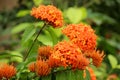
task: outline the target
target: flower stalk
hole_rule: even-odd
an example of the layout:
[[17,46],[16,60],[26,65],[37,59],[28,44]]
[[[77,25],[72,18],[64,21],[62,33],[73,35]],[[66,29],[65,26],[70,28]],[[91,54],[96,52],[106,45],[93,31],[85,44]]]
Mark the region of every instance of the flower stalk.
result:
[[46,25],[46,23],[44,23],[44,25],[42,27],[39,31],[32,44],[31,45],[31,46],[28,51],[24,59],[25,62],[30,53],[38,37]]

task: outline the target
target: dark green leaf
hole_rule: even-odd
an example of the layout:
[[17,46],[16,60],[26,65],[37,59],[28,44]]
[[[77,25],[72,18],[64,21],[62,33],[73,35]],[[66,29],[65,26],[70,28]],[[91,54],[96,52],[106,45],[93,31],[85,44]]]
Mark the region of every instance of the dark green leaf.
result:
[[89,18],[94,21],[97,25],[100,25],[104,22],[111,23],[109,24],[116,23],[116,21],[114,19],[107,15],[101,13],[95,12],[90,11],[92,10],[88,10],[88,18]]
[[51,75],[46,75],[48,76],[44,76],[43,75],[42,80],[51,80]]
[[76,77],[76,80],[84,80],[83,75],[83,70],[75,70],[74,73]]
[[70,71],[67,71],[67,79],[70,80],[76,80],[76,76],[72,70],[68,70]]
[[67,76],[68,77],[66,72],[64,71],[60,71],[56,73],[56,80],[67,80]]

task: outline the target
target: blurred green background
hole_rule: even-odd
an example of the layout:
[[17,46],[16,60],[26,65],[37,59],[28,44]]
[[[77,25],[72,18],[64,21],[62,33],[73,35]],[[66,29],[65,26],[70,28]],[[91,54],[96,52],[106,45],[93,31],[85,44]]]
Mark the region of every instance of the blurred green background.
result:
[[[74,23],[78,23],[83,22],[88,24],[92,26],[98,36],[98,40],[97,41],[98,45],[98,49],[103,50],[105,51],[105,55],[106,55],[102,65],[100,68],[97,68],[93,67],[95,71],[96,77],[97,75],[97,80],[120,80],[120,0],[0,0],[0,63],[3,62],[12,63],[12,62],[16,63],[16,65],[23,61],[23,57],[25,56],[25,52],[27,48],[29,48],[31,42],[34,37],[33,35],[35,35],[34,33],[43,25],[43,21],[37,20],[31,16],[30,17],[30,12],[32,8],[32,7],[37,6],[41,4],[49,5],[50,4],[54,5],[61,10],[62,10],[65,22],[65,24]],[[60,30],[62,29],[58,29],[48,28],[49,29],[45,29],[39,37],[35,47],[34,48],[31,52],[32,53],[30,56],[30,60],[28,60],[28,63],[35,60],[35,54],[39,45],[53,45],[65,38],[61,33]],[[37,28],[34,29],[33,26]]]

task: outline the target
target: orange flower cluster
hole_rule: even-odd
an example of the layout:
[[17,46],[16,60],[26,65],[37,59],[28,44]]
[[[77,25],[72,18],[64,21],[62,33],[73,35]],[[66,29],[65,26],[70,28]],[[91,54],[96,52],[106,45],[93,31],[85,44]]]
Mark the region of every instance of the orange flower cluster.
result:
[[[75,68],[81,69],[85,69],[89,64],[89,63],[88,59],[83,56],[79,48],[80,47],[78,47],[74,44],[70,42],[65,41],[61,41],[63,42],[60,42],[54,46],[54,52],[51,56],[53,57],[50,59],[54,59],[57,60],[55,59],[59,60],[59,63],[57,63],[58,67],[60,65],[65,67],[70,66],[73,68],[71,69],[77,69]],[[53,63],[55,62],[54,60]]]
[[49,46],[42,46],[44,47],[39,47],[38,50],[38,61],[40,59],[44,59],[44,60],[48,59],[50,55],[51,55],[53,51],[51,47]]
[[43,76],[48,75],[50,72],[50,68],[46,62],[44,61],[39,60],[39,61],[36,62],[36,68],[35,68],[38,75]]
[[44,5],[40,5],[40,6],[36,8],[37,7],[32,8],[31,15],[38,19],[44,20],[45,21],[49,24],[53,26],[54,28],[63,26],[63,21],[62,12],[59,10],[54,6],[50,5],[46,6]]
[[93,65],[96,65],[94,66],[99,67],[103,60],[103,59],[105,56],[103,51],[101,52],[98,50],[92,50],[94,51],[85,53],[88,58],[92,58]]
[[31,63],[28,67],[28,69],[32,72],[36,72],[38,76],[45,76],[49,74],[50,72],[50,67],[49,67],[47,62],[42,60],[37,60],[36,63]]
[[65,67],[70,66],[73,68],[71,69],[76,69],[76,68],[81,70],[86,69],[87,65],[88,67],[90,62],[89,59],[92,58],[92,60],[93,65],[95,65],[97,67],[99,67],[101,64],[105,55],[104,56],[104,52],[100,52],[99,50],[94,50],[87,52],[82,52],[79,47],[74,44],[70,41],[71,42],[63,41],[61,42],[60,42],[54,46],[54,51],[50,56],[48,60],[48,63],[51,68],[56,67],[63,66]]
[[[51,54],[51,55],[48,60],[48,64],[51,68],[55,68],[63,65],[64,64],[63,59],[61,59],[59,54]],[[62,64],[62,62],[63,62],[63,63]]]
[[34,62],[30,64],[29,64],[28,68],[31,72],[35,72],[35,63]]
[[78,46],[79,46],[82,51],[86,51],[93,50],[96,46],[96,42],[97,36],[95,34],[93,29],[88,25],[86,25],[82,23],[78,24],[72,24],[68,25],[64,30],[63,28],[63,34],[64,34],[69,37],[72,42]]
[[9,79],[15,75],[16,73],[16,68],[14,66],[6,64],[1,64],[0,67],[0,79],[4,78],[3,77],[7,79]]
[[38,52],[37,61],[32,63],[28,66],[28,69],[32,72],[36,72],[38,76],[45,76],[49,74],[51,69],[51,68],[48,63],[49,56],[51,55],[53,51],[51,47],[49,46],[43,46],[38,48]]

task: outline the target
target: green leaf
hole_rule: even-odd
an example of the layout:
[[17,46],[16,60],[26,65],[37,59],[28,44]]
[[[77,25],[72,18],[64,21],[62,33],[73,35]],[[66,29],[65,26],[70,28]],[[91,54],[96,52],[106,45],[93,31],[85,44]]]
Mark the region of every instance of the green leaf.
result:
[[51,36],[47,30],[44,30],[44,34],[42,34],[38,37],[38,41],[39,41],[45,45],[48,45],[53,46],[53,44]]
[[74,7],[70,8],[69,8],[66,13],[66,15],[71,22],[73,23],[77,23],[86,18],[87,17],[87,13],[86,8],[82,7],[78,8]]
[[21,53],[17,51],[6,51],[1,54],[0,55],[0,59],[8,58],[9,56],[9,61],[14,62],[12,61],[17,62],[22,62],[23,61],[23,57]]
[[56,80],[84,80],[83,75],[83,70],[73,70],[75,71],[71,70],[66,70],[62,71],[58,71],[56,75]]
[[[29,61],[27,62],[34,61],[36,60],[36,58],[39,45],[38,41],[36,41],[31,51],[30,52],[30,53],[27,60]],[[33,42],[30,44],[31,45]]]
[[88,18],[94,21],[97,25],[101,25],[102,23],[106,23],[113,24],[117,22],[112,18],[109,16],[102,13],[94,12],[91,11],[93,10],[88,10]]
[[9,60],[4,58],[4,59],[1,58],[2,56],[0,58],[0,63],[9,63]]
[[20,62],[24,61],[23,60],[23,57],[21,53],[17,51],[11,51],[10,55],[14,57],[11,57],[11,61]]
[[31,26],[27,28],[26,28],[23,34],[22,39],[22,44],[26,43],[34,34],[36,30],[36,28],[32,26]]
[[58,38],[56,34],[57,33],[55,33],[53,28],[50,27],[47,29],[51,37],[53,44],[54,45],[58,42]]
[[56,35],[56,36],[60,38],[63,34],[62,34],[61,30],[62,32],[62,28],[55,28],[57,29],[52,28],[52,29]]
[[87,70],[86,71],[86,75],[85,80],[91,80],[90,76],[90,72]]
[[67,80],[67,76],[68,77],[66,72],[64,71],[59,71],[61,72],[57,72],[56,75],[56,80]]
[[67,79],[70,80],[76,80],[76,77],[73,71],[72,70],[68,70],[70,71],[67,71]]
[[116,58],[117,57],[113,57],[115,56],[109,54],[108,57],[109,60],[112,67],[113,68],[115,68],[117,66],[118,62]]
[[120,69],[120,64],[115,67],[118,69]]
[[18,80],[28,80],[28,78],[29,74],[28,76],[29,72],[25,71],[27,72],[21,72],[20,75],[20,79]]
[[32,25],[33,23],[35,27],[36,27],[43,28],[41,27],[45,24],[44,23],[43,21],[38,21],[40,22],[33,22]]
[[76,70],[75,72],[76,80],[84,80],[83,75],[83,70]]
[[20,10],[16,15],[16,17],[23,17],[27,15],[28,14],[30,14],[30,10]]
[[51,75],[46,75],[48,76],[44,76],[43,75],[42,80],[51,80]]
[[11,32],[13,34],[19,33],[20,32],[24,30],[28,27],[31,26],[31,23],[23,23],[19,24],[15,26],[14,27]]
[[33,1],[36,6],[39,6],[42,2],[44,0],[33,0]]

